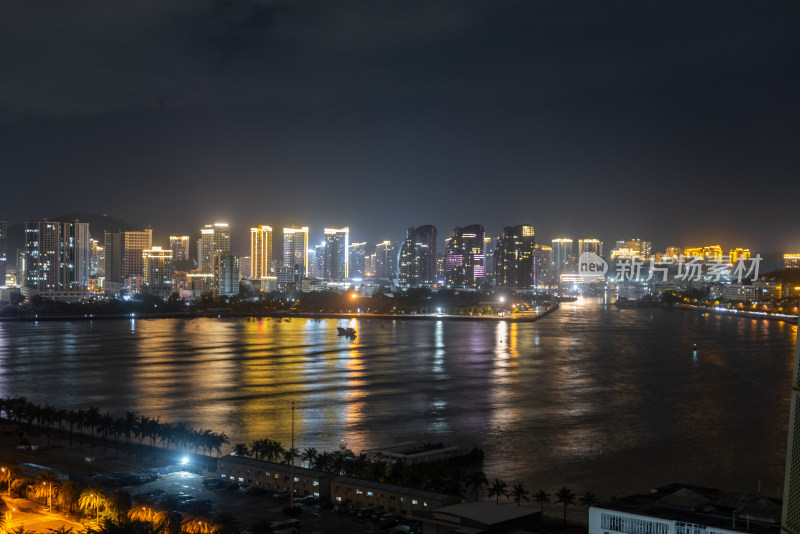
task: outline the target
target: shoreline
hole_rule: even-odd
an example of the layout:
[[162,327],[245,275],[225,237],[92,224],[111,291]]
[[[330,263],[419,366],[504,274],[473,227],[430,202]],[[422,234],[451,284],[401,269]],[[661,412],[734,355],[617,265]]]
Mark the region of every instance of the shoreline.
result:
[[717,315],[724,315],[744,318],[786,322],[792,324],[798,324],[798,316],[783,315],[777,316],[773,313],[744,310],[729,310],[726,308],[720,308],[718,307],[710,308],[677,303],[670,307],[687,311],[693,311],[701,313],[713,313]]
[[389,320],[436,320],[459,321],[502,321],[523,323],[534,322],[559,309],[560,304],[556,303],[544,311],[534,315],[508,315],[504,316],[492,315],[469,315],[427,314],[390,314],[314,312],[301,312],[287,313],[283,312],[261,313],[240,313],[218,309],[214,311],[194,312],[176,312],[140,315],[124,314],[96,315],[91,314],[12,317],[0,317],[0,322],[35,322],[68,321],[119,320],[134,320],[177,318],[191,319],[198,318],[230,317],[245,318],[265,318],[288,319],[296,318],[317,319],[366,319]]

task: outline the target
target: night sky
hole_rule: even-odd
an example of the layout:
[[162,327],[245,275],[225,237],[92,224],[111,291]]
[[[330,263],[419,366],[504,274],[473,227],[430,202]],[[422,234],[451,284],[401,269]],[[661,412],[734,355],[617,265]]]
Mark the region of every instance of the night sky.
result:
[[559,237],[650,238],[657,249],[715,242],[769,252],[800,248],[797,200],[800,190],[800,1],[675,1],[351,2],[162,0],[150,2],[22,1],[0,3],[0,172],[3,188],[0,216],[11,224],[76,211],[102,213],[168,233],[195,234],[203,224],[224,219],[232,225],[235,252],[246,254],[250,225],[311,225],[312,241],[320,241],[323,226],[350,225],[352,241],[401,240],[408,225],[435,224],[442,238],[456,226],[480,223],[493,235],[507,225],[533,223],[540,242]]

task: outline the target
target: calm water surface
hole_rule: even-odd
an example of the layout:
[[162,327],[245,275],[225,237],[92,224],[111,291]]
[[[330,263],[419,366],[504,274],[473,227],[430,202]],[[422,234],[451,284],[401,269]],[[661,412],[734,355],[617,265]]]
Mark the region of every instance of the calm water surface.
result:
[[570,304],[537,323],[352,320],[360,335],[353,341],[337,336],[335,327],[348,322],[335,320],[218,319],[19,323],[0,323],[0,396],[20,396],[70,409],[94,405],[118,415],[127,410],[228,433],[233,443],[268,437],[290,445],[290,401],[296,402],[296,446],[332,451],[343,438],[355,452],[371,446],[409,440],[434,440],[457,445],[484,447],[486,475],[553,491],[562,485],[595,492],[602,497],[643,491],[668,482],[686,482],[732,490],[755,490],[760,482],[765,493],[776,496],[781,492],[796,325],[660,309],[618,309],[593,302]]

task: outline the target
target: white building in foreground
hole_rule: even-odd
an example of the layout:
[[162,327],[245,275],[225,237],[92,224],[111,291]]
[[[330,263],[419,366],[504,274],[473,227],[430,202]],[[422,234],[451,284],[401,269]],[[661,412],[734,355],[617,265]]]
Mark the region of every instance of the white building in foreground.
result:
[[651,494],[630,496],[590,508],[588,534],[740,534],[744,533],[779,534],[781,507],[776,502],[754,493],[724,493],[714,489],[674,484],[654,490]]

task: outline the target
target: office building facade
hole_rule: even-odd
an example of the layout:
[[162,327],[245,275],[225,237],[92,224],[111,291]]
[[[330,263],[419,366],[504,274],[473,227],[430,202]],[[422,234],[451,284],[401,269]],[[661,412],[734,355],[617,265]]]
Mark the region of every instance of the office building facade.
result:
[[324,234],[326,242],[325,253],[325,274],[324,279],[332,281],[345,281],[349,276],[349,228],[344,227],[342,228],[324,228]]
[[471,225],[466,227],[455,227],[453,235],[446,246],[445,255],[445,280],[448,287],[461,288],[478,288],[482,286],[485,276],[485,231],[481,225]]
[[495,285],[498,287],[518,289],[531,289],[534,284],[534,229],[532,225],[519,225],[511,227],[506,227],[497,243],[494,255],[494,271]]
[[429,286],[437,284],[437,228],[431,224],[417,227],[412,227],[408,229],[406,238],[401,248],[399,259],[398,275],[400,284],[408,287]]
[[308,274],[308,258],[307,254],[308,248],[308,239],[309,231],[308,227],[291,227],[283,229],[283,266],[289,268],[294,272],[299,274],[300,278],[305,278]]
[[258,279],[272,275],[272,267],[273,257],[272,228],[267,225],[259,225],[261,226],[251,228],[250,245],[250,267],[249,271],[244,271],[246,275],[253,279]]

